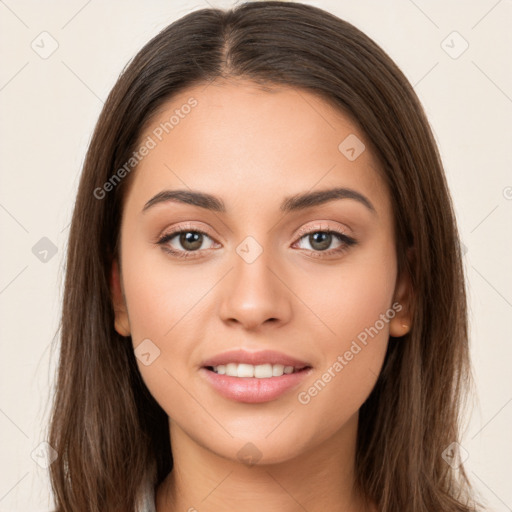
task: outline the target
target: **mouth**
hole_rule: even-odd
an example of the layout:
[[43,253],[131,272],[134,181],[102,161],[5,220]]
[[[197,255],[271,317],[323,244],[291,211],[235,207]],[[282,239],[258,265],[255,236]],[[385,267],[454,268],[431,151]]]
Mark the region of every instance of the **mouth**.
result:
[[216,356],[204,362],[200,368],[200,374],[211,388],[223,397],[233,401],[252,404],[273,401],[284,396],[300,385],[313,370],[312,365],[308,363],[275,351],[248,352],[244,350],[234,350]]
[[304,365],[296,367],[291,365],[275,364],[266,363],[258,365],[246,364],[239,364],[234,362],[215,366],[205,366],[206,369],[219,375],[225,375],[230,377],[247,378],[267,379],[301,372],[310,368],[308,365]]

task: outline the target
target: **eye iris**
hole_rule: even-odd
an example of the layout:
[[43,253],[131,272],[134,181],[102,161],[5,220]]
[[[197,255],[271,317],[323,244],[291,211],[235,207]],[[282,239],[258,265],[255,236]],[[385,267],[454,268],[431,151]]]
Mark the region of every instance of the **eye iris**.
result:
[[[200,248],[202,244],[202,234],[197,232],[193,232],[184,232],[180,234],[180,242],[183,247],[188,250],[195,250]],[[190,243],[192,245],[186,245]]]
[[[330,245],[332,240],[332,234],[325,232],[316,232],[309,235],[309,241],[311,245],[314,249],[322,251],[327,249]],[[318,242],[320,245],[315,247]]]

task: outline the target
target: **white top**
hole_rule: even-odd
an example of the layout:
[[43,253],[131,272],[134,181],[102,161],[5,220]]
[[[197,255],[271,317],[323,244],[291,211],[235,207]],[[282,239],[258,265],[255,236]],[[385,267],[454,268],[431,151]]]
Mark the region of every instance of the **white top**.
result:
[[138,502],[137,512],[156,512],[155,498],[154,485],[148,481],[141,496],[139,503]]

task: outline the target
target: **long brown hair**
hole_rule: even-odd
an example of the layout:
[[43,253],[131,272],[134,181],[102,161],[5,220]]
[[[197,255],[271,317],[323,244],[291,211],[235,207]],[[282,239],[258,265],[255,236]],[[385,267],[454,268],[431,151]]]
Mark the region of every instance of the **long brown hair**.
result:
[[[439,153],[423,109],[410,83],[386,53],[355,26],[315,7],[294,2],[248,2],[230,10],[204,9],[193,12],[172,23],[149,42],[125,68],[106,101],[86,155],[70,229],[62,313],[60,356],[56,389],[48,440],[59,456],[49,469],[58,512],[133,511],[144,481],[160,483],[173,468],[167,415],[150,394],[138,371],[132,345],[115,331],[110,286],[111,264],[118,255],[119,228],[124,195],[136,169],[101,195],[97,191],[129,160],[140,141],[141,130],[158,109],[175,94],[191,86],[221,77],[243,77],[262,84],[286,85],[315,93],[350,117],[368,137],[391,196],[395,225],[398,271],[409,273],[414,291],[414,316],[409,335],[390,341],[380,377],[360,411],[356,461],[356,481],[362,493],[377,504],[380,511],[448,512],[477,510],[469,481],[462,465],[455,469],[442,457],[447,447],[459,439],[460,413],[472,384],[469,356],[465,280],[456,221]],[[414,258],[406,258],[408,248],[413,248]]]

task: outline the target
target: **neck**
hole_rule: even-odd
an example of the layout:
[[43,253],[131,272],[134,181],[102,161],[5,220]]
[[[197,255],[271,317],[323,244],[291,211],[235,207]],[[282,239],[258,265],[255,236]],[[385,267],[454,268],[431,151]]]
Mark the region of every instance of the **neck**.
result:
[[229,512],[235,507],[248,512],[270,511],[293,512],[304,510],[311,512],[329,511],[358,512],[368,512],[354,486],[354,465],[358,415],[356,414],[333,436],[311,450],[279,463],[246,465],[238,461],[225,458],[199,445],[174,423],[170,421],[170,432],[173,448],[173,469],[157,489],[156,502],[156,512],[198,511],[205,512]]

